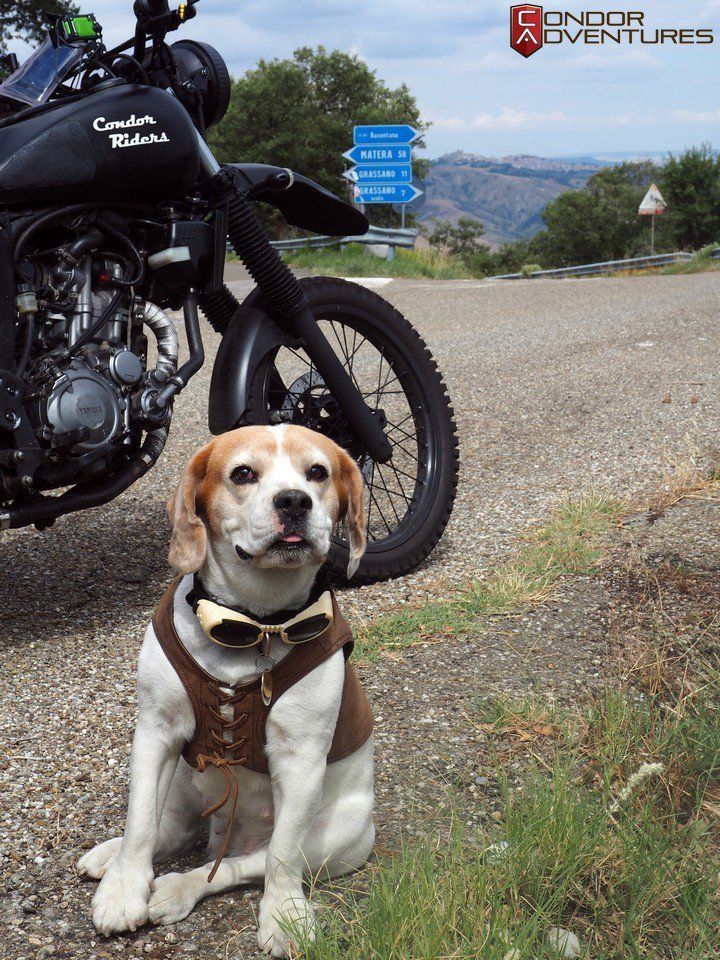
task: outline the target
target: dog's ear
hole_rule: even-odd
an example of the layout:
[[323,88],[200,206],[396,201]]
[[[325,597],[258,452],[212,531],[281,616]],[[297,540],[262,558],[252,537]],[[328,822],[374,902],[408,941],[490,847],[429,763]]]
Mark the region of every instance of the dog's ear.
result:
[[350,580],[355,573],[366,548],[366,528],[363,490],[364,482],[356,462],[343,450],[338,447],[337,462],[337,470],[335,481],[339,504],[338,522],[344,522],[349,542],[349,556],[347,575]]
[[207,543],[207,534],[205,524],[197,514],[196,501],[198,489],[205,476],[213,445],[212,442],[199,450],[189,462],[173,497],[168,503],[168,514],[173,527],[168,557],[170,565],[184,574],[197,572],[205,559]]

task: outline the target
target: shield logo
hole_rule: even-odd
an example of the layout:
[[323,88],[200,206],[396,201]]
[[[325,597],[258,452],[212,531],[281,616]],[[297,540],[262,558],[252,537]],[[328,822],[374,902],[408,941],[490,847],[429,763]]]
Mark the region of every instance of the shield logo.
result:
[[510,6],[510,46],[523,56],[527,58],[540,49],[543,44],[543,7],[529,4]]

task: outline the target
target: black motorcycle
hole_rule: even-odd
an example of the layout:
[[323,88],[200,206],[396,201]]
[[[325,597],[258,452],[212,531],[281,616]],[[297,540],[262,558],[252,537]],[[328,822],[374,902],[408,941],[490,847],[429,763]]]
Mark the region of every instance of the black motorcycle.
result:
[[[0,529],[51,525],[58,516],[107,503],[155,465],[167,439],[174,399],[204,362],[199,309],[222,338],[212,373],[208,425],[215,434],[246,424],[301,424],[331,437],[355,456],[366,481],[369,548],[353,582],[369,582],[408,573],[431,552],[449,520],[457,484],[458,450],[453,413],[444,383],[425,344],[403,316],[369,289],[334,278],[297,280],[273,249],[253,210],[251,200],[275,206],[290,225],[335,236],[364,234],[369,224],[361,212],[303,176],[288,169],[253,163],[219,166],[205,142],[205,131],[225,116],[232,86],[222,57],[210,45],[185,39],[168,46],[166,35],[196,15],[194,0],[171,11],[166,0],[135,0],[135,38],[109,51],[102,43],[102,29],[93,16],[52,18],[47,41],[20,67],[10,58],[10,75],[0,85],[0,403]],[[240,305],[222,280],[228,240],[258,286]],[[341,578],[348,557],[343,529],[336,530],[330,571]],[[178,366],[178,335],[169,312],[182,307],[189,357]]]

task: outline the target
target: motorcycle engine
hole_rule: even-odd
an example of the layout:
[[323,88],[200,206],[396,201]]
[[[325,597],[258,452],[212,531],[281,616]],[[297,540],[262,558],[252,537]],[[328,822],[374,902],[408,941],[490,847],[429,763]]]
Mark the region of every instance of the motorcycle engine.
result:
[[[34,318],[34,335],[26,336],[26,364],[23,373],[24,429],[18,429],[19,449],[13,456],[23,464],[14,477],[0,472],[0,498],[31,490],[49,489],[106,476],[140,445],[143,430],[158,424],[157,415],[150,424],[146,399],[173,375],[177,366],[177,338],[172,321],[161,309],[136,297],[126,279],[129,271],[128,259],[110,252],[83,252],[101,244],[96,230],[84,244],[82,238],[27,259],[24,270],[30,281],[19,288],[18,305],[22,321],[23,307]],[[158,339],[158,356],[155,369],[148,371],[146,325]],[[164,414],[165,424],[169,424],[170,408]]]

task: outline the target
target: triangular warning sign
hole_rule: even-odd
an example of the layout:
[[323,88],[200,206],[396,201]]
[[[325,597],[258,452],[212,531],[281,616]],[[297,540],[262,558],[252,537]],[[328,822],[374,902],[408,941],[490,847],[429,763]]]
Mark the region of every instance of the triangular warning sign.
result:
[[638,212],[641,215],[657,215],[665,212],[667,206],[657,186],[653,182],[641,203]]

